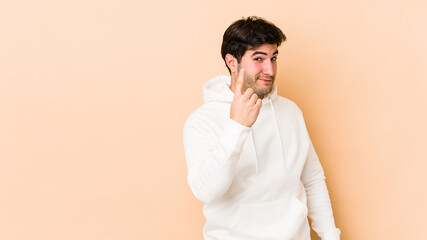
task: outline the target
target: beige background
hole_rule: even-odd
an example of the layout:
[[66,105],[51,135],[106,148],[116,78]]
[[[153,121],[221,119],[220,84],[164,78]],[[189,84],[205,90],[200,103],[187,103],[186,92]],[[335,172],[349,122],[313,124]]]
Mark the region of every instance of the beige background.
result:
[[219,52],[223,32],[231,22],[243,16],[258,15],[272,21],[284,31],[289,40],[280,48],[278,83],[280,94],[296,102],[303,111],[312,139],[325,170],[337,224],[344,240],[425,239],[427,207],[426,171],[427,115],[426,111],[427,97],[427,2],[423,0],[396,1],[364,0],[295,1],[291,0],[253,1],[244,0],[228,1],[106,1],[2,0],[0,7],[0,240],[100,240],[167,239],[190,240],[202,239],[203,219],[200,202],[194,198],[186,182],[186,169],[182,143],[182,127],[188,115],[202,104],[201,85],[211,77],[227,73]]

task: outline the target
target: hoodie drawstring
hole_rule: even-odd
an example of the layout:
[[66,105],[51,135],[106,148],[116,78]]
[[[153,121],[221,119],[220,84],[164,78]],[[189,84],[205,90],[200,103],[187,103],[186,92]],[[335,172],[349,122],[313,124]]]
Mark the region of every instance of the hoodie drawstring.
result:
[[269,101],[273,114],[273,116],[276,128],[277,134],[279,138],[279,144],[281,152],[281,156],[283,164],[284,170],[287,171],[286,163],[284,158],[284,154],[282,144],[282,140],[280,136],[282,134],[280,134],[278,125],[276,117],[275,112],[271,98],[272,97],[268,97]]
[[255,161],[256,173],[259,173],[259,167],[257,153],[255,147],[255,143],[252,131],[251,129],[250,133],[250,137],[251,135],[253,153],[255,157]]

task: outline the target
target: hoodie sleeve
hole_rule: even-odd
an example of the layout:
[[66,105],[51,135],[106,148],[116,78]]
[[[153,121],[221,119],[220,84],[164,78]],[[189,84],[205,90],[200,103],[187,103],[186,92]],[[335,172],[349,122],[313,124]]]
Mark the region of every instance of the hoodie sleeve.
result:
[[340,230],[334,226],[335,224],[331,204],[325,180],[324,172],[317,155],[310,140],[308,156],[302,174],[301,178],[306,190],[308,206],[308,215],[312,222],[312,229],[320,236],[322,240],[340,240]]
[[204,203],[208,203],[223,195],[231,185],[244,143],[250,132],[250,128],[241,125],[228,117],[222,130],[218,132],[214,128],[219,126],[217,125],[213,126],[202,120],[191,116],[184,126],[183,138],[188,171],[188,182],[195,196]]

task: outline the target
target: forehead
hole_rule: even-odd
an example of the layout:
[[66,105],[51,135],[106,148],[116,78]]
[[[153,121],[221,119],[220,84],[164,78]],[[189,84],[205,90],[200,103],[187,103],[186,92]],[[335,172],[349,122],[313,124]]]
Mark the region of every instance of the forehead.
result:
[[260,54],[271,55],[278,53],[277,50],[277,45],[275,44],[264,44],[254,48],[249,49],[245,52],[244,56],[248,56]]

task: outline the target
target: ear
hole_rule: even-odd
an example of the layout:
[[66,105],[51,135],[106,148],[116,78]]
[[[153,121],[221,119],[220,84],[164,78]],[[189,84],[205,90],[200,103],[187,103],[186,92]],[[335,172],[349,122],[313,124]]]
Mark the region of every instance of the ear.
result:
[[225,61],[228,67],[232,73],[236,73],[237,72],[238,62],[236,58],[232,55],[230,54],[226,54],[225,59]]

